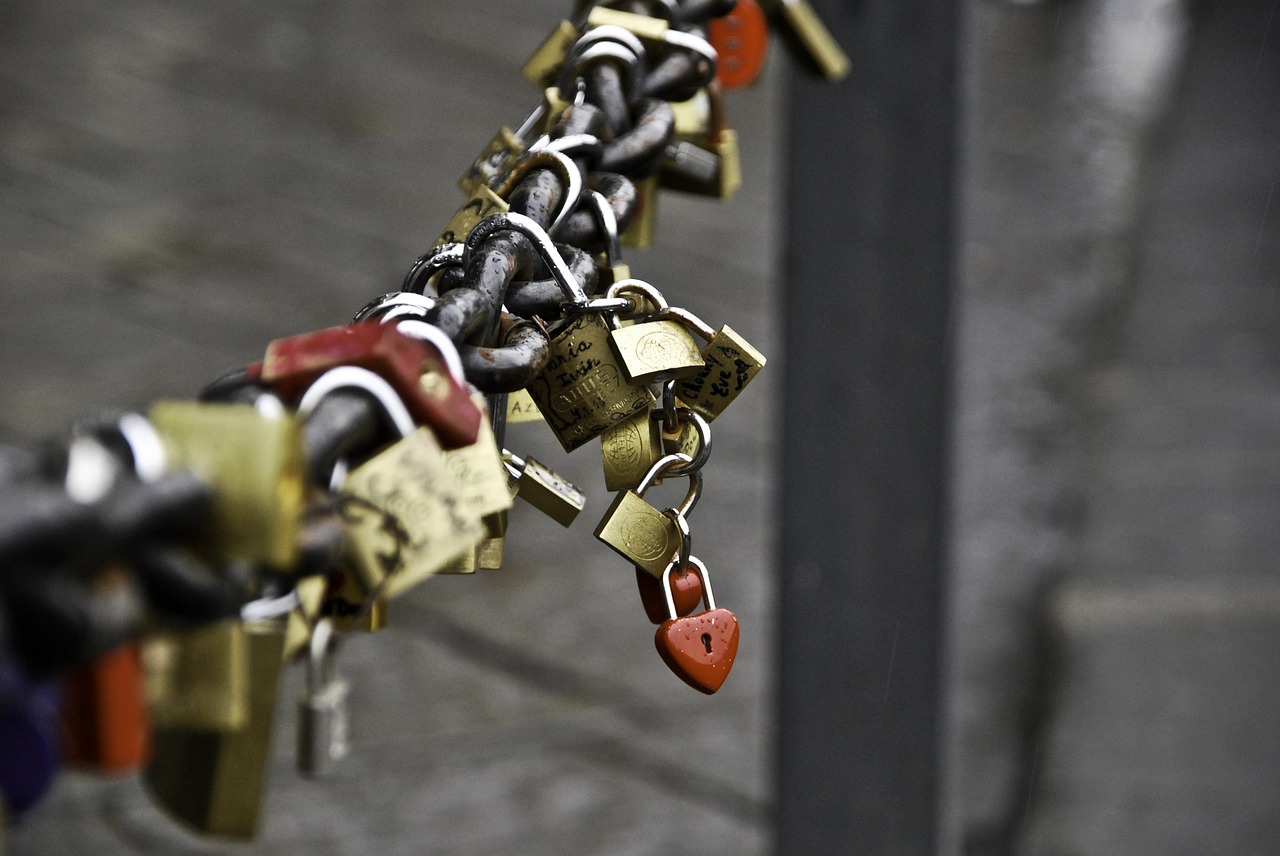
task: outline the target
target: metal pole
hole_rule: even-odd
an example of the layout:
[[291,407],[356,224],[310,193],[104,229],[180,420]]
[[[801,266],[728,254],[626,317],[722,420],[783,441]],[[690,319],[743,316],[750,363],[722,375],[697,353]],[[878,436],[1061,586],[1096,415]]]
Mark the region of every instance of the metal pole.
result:
[[778,854],[933,854],[936,848],[941,723],[946,457],[949,399],[954,166],[957,135],[957,4],[950,0],[815,0],[814,4],[853,61],[850,77],[838,85],[796,75],[790,86],[784,398],[780,558],[781,593],[777,770]]

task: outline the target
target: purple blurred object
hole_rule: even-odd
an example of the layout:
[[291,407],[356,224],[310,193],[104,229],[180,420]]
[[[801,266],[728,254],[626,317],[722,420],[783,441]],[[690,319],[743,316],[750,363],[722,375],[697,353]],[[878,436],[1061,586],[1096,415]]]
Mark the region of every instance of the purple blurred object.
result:
[[0,797],[13,815],[19,815],[31,808],[46,794],[56,775],[58,764],[57,735],[57,683],[50,681],[39,682],[29,679],[17,665],[0,653]]

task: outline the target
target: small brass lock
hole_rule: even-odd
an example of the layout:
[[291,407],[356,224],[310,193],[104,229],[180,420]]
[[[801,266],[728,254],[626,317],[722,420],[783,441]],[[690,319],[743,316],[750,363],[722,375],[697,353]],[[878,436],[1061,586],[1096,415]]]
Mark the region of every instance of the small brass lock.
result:
[[766,358],[739,334],[726,324],[716,331],[696,316],[683,309],[673,308],[666,313],[667,317],[680,321],[706,341],[700,353],[704,363],[701,370],[675,380],[675,391],[678,399],[708,421],[712,421],[731,404],[765,365]]
[[644,494],[659,477],[688,466],[692,461],[685,455],[666,455],[654,464],[636,489],[619,492],[593,533],[597,538],[635,565],[656,576],[660,576],[673,557],[683,549],[684,539],[678,521],[685,519],[697,502],[701,488],[701,478],[697,469],[687,472],[690,484],[684,502],[670,515],[655,508],[643,499]]
[[629,279],[615,284],[605,293],[608,300],[626,295],[643,296],[654,308],[653,313],[642,313],[636,322],[626,327],[620,326],[618,314],[610,314],[610,344],[629,382],[636,385],[662,382],[694,373],[702,369],[704,363],[696,343],[686,326],[661,316],[670,308],[659,291],[641,280]]
[[644,411],[605,431],[601,436],[601,452],[606,491],[615,492],[637,487],[655,462],[664,454],[662,433],[651,412]]
[[530,457],[522,459],[508,452],[503,455],[509,471],[516,482],[517,495],[524,500],[565,527],[569,527],[585,506],[586,495],[566,479]]

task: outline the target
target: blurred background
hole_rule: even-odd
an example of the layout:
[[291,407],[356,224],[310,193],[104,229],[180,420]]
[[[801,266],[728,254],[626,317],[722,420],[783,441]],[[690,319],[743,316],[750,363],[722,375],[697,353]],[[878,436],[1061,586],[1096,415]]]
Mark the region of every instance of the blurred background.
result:
[[[633,271],[716,326],[730,323],[770,359],[734,412],[715,422],[715,451],[692,525],[720,602],[738,614],[743,639],[733,674],[718,695],[704,698],[674,679],[656,655],[629,568],[589,534],[607,503],[593,444],[566,456],[541,425],[512,426],[507,446],[546,462],[589,492],[588,510],[567,532],[522,504],[513,510],[504,570],[432,579],[393,604],[389,629],[344,643],[339,667],[353,684],[354,752],[331,778],[307,782],[293,771],[294,701],[303,679],[294,667],[281,685],[262,833],[249,844],[202,839],[174,826],[150,803],[139,782],[63,774],[48,799],[6,832],[7,853],[634,854],[713,847],[734,853],[1271,854],[1280,846],[1275,642],[1280,641],[1280,336],[1280,30],[1276,2],[1147,0],[903,2],[815,2],[855,63],[844,83],[814,81],[775,43],[762,83],[727,100],[743,153],[745,187],[730,203],[664,194],[654,249],[628,252]],[[22,444],[63,435],[78,417],[192,394],[223,371],[258,359],[270,339],[342,323],[371,298],[392,290],[463,200],[454,181],[500,126],[520,122],[537,98],[518,68],[570,6],[549,0],[247,2],[11,0],[0,6],[0,320],[0,441]]]

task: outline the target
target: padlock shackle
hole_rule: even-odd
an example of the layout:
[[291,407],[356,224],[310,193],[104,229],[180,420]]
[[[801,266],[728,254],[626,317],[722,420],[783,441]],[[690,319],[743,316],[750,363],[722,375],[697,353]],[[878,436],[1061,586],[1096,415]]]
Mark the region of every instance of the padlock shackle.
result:
[[636,495],[641,498],[657,479],[680,467],[683,471],[678,474],[689,478],[690,485],[686,495],[680,506],[673,510],[682,517],[686,517],[690,514],[700,498],[701,486],[700,471],[687,469],[694,459],[682,453],[673,453],[664,456],[655,462],[635,489]]
[[699,414],[686,406],[679,406],[674,409],[675,419],[673,426],[666,426],[666,414],[654,414],[653,418],[664,419],[664,430],[668,433],[674,433],[680,430],[681,424],[692,424],[698,436],[699,443],[697,453],[688,465],[671,470],[670,474],[678,476],[702,469],[710,458],[712,447],[712,435],[709,423]]
[[717,331],[704,321],[689,310],[681,307],[666,307],[661,312],[656,313],[656,317],[666,320],[672,320],[680,323],[708,342],[712,341],[716,335]]
[[465,258],[465,246],[459,242],[447,242],[429,250],[417,259],[406,275],[401,287],[402,292],[425,294],[426,287],[432,277],[443,268],[461,265]]
[[[581,172],[573,161],[558,151],[549,148],[537,151],[530,151],[518,157],[492,190],[497,196],[505,201],[532,170],[540,168],[550,169],[559,172],[565,187],[559,208],[545,231],[549,234],[555,231],[570,215],[576,206],[584,187]],[[469,259],[469,252],[475,248],[468,239],[466,243],[468,251],[463,260]]]
[[155,482],[166,472],[167,464],[165,448],[161,437],[150,421],[140,414],[131,412],[121,415],[117,422],[117,429],[129,448],[133,461],[134,472],[140,482],[147,483]]
[[561,255],[554,245],[548,233],[531,218],[514,212],[500,212],[486,217],[477,224],[468,236],[466,243],[468,259],[489,236],[499,231],[515,231],[527,237],[540,257],[547,266],[569,302],[575,305],[585,305],[590,301],[581,285],[575,278]]
[[673,559],[664,570],[661,579],[665,599],[671,620],[677,620],[679,616],[676,609],[670,581],[671,575],[678,565],[684,567],[691,565],[696,569],[700,576],[703,586],[703,601],[709,611],[716,609],[713,593],[705,564],[695,556],[690,555],[687,560],[679,564],[683,560]]
[[597,190],[589,190],[588,197],[592,214],[598,222],[600,229],[605,238],[605,255],[607,263],[612,267],[622,263],[622,254],[620,234],[616,215],[606,196]]
[[408,319],[396,323],[396,330],[410,337],[431,345],[439,352],[454,381],[465,388],[467,380],[456,344],[438,327],[421,320]]
[[376,373],[360,367],[347,365],[330,369],[310,385],[299,401],[297,409],[299,416],[305,420],[326,396],[339,389],[348,388],[367,393],[375,399],[401,437],[406,437],[416,429],[414,421],[403,401],[390,384]]
[[389,321],[408,310],[417,317],[421,317],[435,306],[436,302],[434,298],[411,290],[404,290],[385,294],[371,301],[359,310],[352,319],[354,324],[375,319]]

